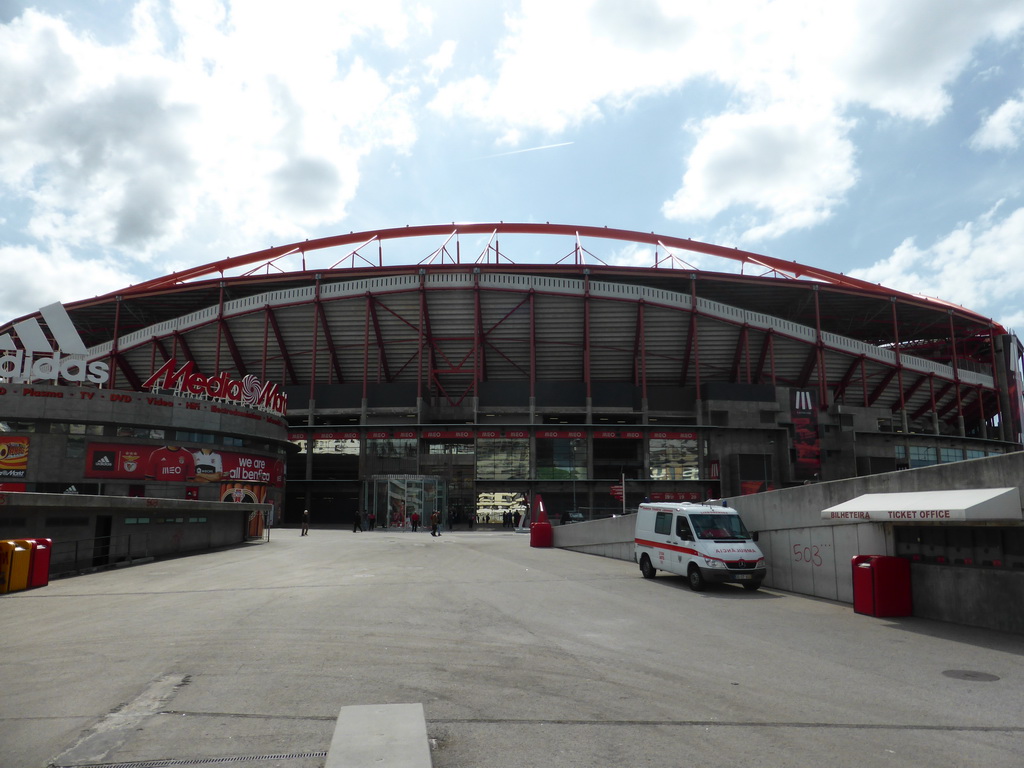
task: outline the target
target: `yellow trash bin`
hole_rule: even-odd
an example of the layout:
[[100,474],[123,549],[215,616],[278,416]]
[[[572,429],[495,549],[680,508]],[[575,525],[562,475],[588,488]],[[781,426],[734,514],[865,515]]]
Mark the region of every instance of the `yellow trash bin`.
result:
[[12,592],[27,589],[29,579],[31,552],[30,548],[16,541],[0,541],[0,593]]

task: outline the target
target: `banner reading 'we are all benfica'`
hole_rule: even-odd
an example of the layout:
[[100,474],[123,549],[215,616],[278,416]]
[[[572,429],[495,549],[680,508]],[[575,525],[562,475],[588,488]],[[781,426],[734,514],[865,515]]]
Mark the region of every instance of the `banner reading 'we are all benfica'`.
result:
[[152,446],[94,443],[88,447],[85,472],[87,478],[111,480],[115,479],[157,482],[220,483],[222,500],[260,502],[266,500],[266,487],[282,487],[284,480],[284,462],[278,459],[209,449],[191,449],[176,445]]

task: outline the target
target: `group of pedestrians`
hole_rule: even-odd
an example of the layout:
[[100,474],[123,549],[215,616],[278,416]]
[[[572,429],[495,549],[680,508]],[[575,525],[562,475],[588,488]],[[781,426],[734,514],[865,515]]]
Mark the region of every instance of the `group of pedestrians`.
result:
[[[363,532],[364,530],[362,522],[362,511],[357,509],[353,523],[353,533],[358,532]],[[366,514],[367,530],[372,531],[375,529],[376,517],[374,513],[371,511]]]
[[[363,514],[361,510],[357,510],[354,517],[352,529],[353,533],[375,530],[376,517],[372,510],[365,515],[367,527],[363,528]],[[441,536],[440,532],[443,516],[439,510],[435,510],[430,516],[431,536]],[[300,535],[305,536],[309,535],[310,514],[307,508],[302,514],[301,531]],[[409,517],[412,533],[419,530],[421,518],[419,512],[412,512]]]

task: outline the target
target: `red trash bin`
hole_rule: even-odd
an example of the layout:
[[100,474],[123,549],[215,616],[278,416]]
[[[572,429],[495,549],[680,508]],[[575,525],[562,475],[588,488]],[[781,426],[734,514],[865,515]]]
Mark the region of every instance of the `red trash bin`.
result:
[[910,563],[906,558],[876,555],[857,555],[852,558],[853,598],[854,612],[879,617],[895,617],[912,615]]
[[530,528],[530,546],[540,548],[553,546],[553,529],[552,525],[548,520],[531,523]]
[[30,556],[28,580],[27,588],[41,587],[48,585],[52,548],[52,540],[48,538],[40,538],[36,539],[21,540],[17,542],[30,549]]

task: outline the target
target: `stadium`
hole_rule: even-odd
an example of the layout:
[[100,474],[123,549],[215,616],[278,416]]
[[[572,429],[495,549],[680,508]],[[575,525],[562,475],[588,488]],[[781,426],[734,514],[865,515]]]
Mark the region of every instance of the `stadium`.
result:
[[[288,525],[309,508],[314,525],[349,525],[358,511],[373,512],[381,523],[403,524],[412,510],[443,509],[449,525],[508,524],[541,492],[551,516],[565,521],[606,517],[649,500],[727,498],[769,490],[1008,453],[1021,449],[1021,342],[999,324],[968,309],[793,262],[676,237],[601,227],[500,222],[406,227],[354,233],[279,246],[207,264],[63,306],[83,346],[70,350],[59,312],[41,312],[0,326],[0,382],[140,393],[180,400],[233,404],[218,427],[180,426],[174,438],[193,451],[205,445],[286,464],[286,482],[277,485],[266,472],[250,480],[267,486],[252,500],[276,504]],[[94,442],[136,427],[131,444],[152,449],[171,440],[167,432],[146,438],[158,418],[142,408],[135,417],[24,411],[0,413],[8,441],[48,420],[84,423],[85,462],[65,466],[61,482],[78,482],[78,492],[187,498],[187,484],[96,482]],[[29,462],[15,491],[54,491],[40,469]],[[33,368],[24,361],[47,350],[65,353],[63,363]],[[248,442],[246,409],[262,414],[257,443]]]

